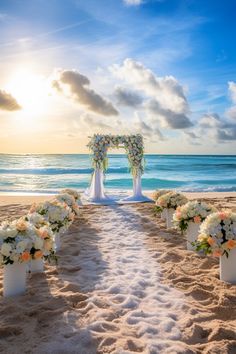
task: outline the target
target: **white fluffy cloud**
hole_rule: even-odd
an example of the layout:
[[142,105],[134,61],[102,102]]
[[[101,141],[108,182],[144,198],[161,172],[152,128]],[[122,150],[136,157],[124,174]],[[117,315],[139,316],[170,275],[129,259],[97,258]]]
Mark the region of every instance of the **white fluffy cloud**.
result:
[[21,109],[21,107],[16,100],[12,95],[2,90],[0,90],[0,109],[8,111],[16,111]]
[[125,59],[122,65],[113,65],[110,69],[111,71],[116,77],[125,81],[137,90],[142,91],[145,95],[156,99],[160,103],[163,108],[171,110],[178,113],[188,112],[188,105],[187,100],[185,96],[183,88],[173,76],[158,77],[150,70],[143,65],[143,64],[132,59]]
[[65,94],[65,86],[69,87],[70,92],[69,97],[85,107],[90,111],[103,115],[108,116],[115,116],[119,114],[119,113],[112,103],[109,102],[99,94],[89,87],[90,83],[89,79],[85,76],[81,74],[77,71],[67,70],[57,72],[57,77],[52,83],[53,87],[60,93]]
[[185,96],[184,89],[173,76],[157,77],[154,73],[143,65],[143,64],[132,59],[126,59],[122,65],[114,65],[109,69],[115,77],[123,81],[132,88],[132,96],[129,98],[134,98],[135,92],[138,97],[141,92],[143,96],[143,107],[146,111],[146,125],[150,121],[152,126],[155,122],[159,121],[160,125],[165,128],[176,129],[186,129],[192,126],[193,124],[188,116],[189,110],[187,99]]

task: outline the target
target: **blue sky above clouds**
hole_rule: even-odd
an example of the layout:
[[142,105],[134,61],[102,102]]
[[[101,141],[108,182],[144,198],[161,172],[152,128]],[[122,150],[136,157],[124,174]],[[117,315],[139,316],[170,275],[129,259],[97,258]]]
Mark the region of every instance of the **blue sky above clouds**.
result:
[[[1,52],[0,65],[2,74],[0,80],[0,124],[5,140],[4,151],[12,151],[7,141],[12,134],[13,120],[24,119],[24,101],[9,82],[24,68],[25,75],[36,75],[50,88],[46,99],[47,109],[37,118],[27,118],[27,133],[42,133],[42,139],[49,135],[55,142],[55,147],[63,138],[68,149],[64,152],[76,152],[76,144],[79,138],[81,152],[86,142],[86,136],[98,131],[108,133],[141,132],[146,136],[147,151],[153,152],[182,153],[234,153],[236,145],[236,52],[235,47],[236,27],[234,19],[236,4],[234,0],[217,1],[209,0],[98,0],[49,0],[2,0],[0,6],[0,48]],[[23,149],[44,152],[39,146],[31,146],[29,142]],[[25,136],[15,134],[15,139],[20,142]],[[14,104],[19,105],[22,109],[7,109]],[[15,101],[11,105],[9,94]],[[39,102],[41,96],[38,89],[37,93]]]

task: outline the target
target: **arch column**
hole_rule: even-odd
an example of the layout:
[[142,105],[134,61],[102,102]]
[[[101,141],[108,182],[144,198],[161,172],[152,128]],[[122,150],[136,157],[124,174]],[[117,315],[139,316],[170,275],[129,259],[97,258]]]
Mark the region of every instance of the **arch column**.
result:
[[108,201],[112,201],[111,200],[105,193],[103,181],[104,181],[104,174],[102,170],[98,168],[96,169],[95,169],[93,173],[92,178],[91,184],[89,188],[86,192],[86,194],[88,198],[89,201],[95,203],[99,203]]

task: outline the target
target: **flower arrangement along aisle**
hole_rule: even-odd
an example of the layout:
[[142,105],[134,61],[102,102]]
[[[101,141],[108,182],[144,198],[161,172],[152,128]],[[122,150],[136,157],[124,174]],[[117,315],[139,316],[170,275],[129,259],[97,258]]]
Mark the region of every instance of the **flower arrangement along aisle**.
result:
[[165,194],[159,197],[156,203],[159,212],[164,211],[162,210],[166,209],[166,224],[167,228],[169,228],[173,227],[173,215],[175,210],[180,206],[186,204],[188,200],[183,194],[171,191],[171,192]]
[[70,207],[64,202],[60,203],[57,199],[53,199],[53,200],[42,203],[37,205],[33,204],[30,210],[30,213],[36,212],[43,216],[48,223],[49,223],[50,227],[55,234],[55,238],[56,250],[60,250],[60,235],[66,231],[69,227],[73,221],[75,216]]
[[65,194],[65,193],[70,195],[74,197],[74,198],[77,203],[80,199],[80,194],[74,189],[65,189],[61,190],[60,194]]
[[108,148],[115,148],[124,147],[126,151],[128,159],[131,172],[133,176],[137,176],[143,174],[144,170],[144,152],[143,139],[141,134],[133,135],[103,135],[95,134],[91,139],[88,145],[89,149],[93,152],[92,161],[92,165],[95,170],[98,169],[106,172],[108,165],[107,154]]
[[209,215],[206,219],[202,224],[200,228],[200,233],[196,242],[195,247],[197,251],[203,251],[206,255],[210,254],[214,256],[220,257],[220,279],[224,281],[232,283],[236,283],[236,213],[227,210],[223,210]]
[[70,207],[72,211],[75,215],[79,215],[79,209],[80,209],[73,194],[70,194],[65,192],[63,193],[58,194],[55,198],[57,200],[61,203],[65,203]]
[[173,221],[175,226],[183,232],[186,231],[187,239],[187,250],[193,250],[195,249],[192,243],[196,241],[199,231],[200,225],[206,218],[210,214],[217,211],[216,208],[204,202],[198,201],[190,201],[182,206],[178,206],[173,216]]
[[37,230],[37,234],[39,237],[38,244],[41,251],[42,256],[40,258],[40,253],[32,254],[32,258],[29,269],[32,272],[42,272],[44,268],[43,259],[49,262],[53,261],[57,261],[57,258],[55,254],[55,237],[49,223],[45,219],[44,217],[36,212],[30,213],[20,219],[27,222],[28,222],[34,225]]
[[154,210],[155,214],[160,213],[161,213],[161,218],[162,220],[166,220],[167,216],[167,210],[166,208],[162,209],[157,203],[158,198],[165,194],[169,193],[170,192],[172,191],[170,190],[166,190],[162,189],[164,190],[157,190],[153,193],[152,198],[153,198],[155,202],[156,200],[156,206],[155,204]]
[[33,224],[21,218],[12,222],[3,222],[0,227],[0,259],[1,263],[4,267],[4,296],[10,296],[26,292],[25,291],[26,285],[26,263],[29,263],[33,259],[41,259],[46,251],[44,248],[46,245],[42,237],[45,231],[45,227],[37,229]]

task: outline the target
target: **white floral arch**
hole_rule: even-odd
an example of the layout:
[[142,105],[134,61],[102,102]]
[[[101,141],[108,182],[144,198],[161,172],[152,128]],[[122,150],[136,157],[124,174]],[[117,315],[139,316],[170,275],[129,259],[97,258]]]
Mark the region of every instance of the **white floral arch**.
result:
[[144,149],[143,138],[141,134],[131,135],[104,135],[96,134],[91,137],[88,147],[92,153],[92,165],[94,169],[91,185],[87,193],[89,200],[96,203],[106,202],[111,200],[105,193],[103,183],[104,173],[107,169],[108,165],[108,160],[107,153],[109,148],[124,148],[127,154],[130,170],[133,176],[133,195],[123,201],[129,202],[130,201],[148,201],[149,199],[143,196],[141,188],[141,176],[144,171]]

